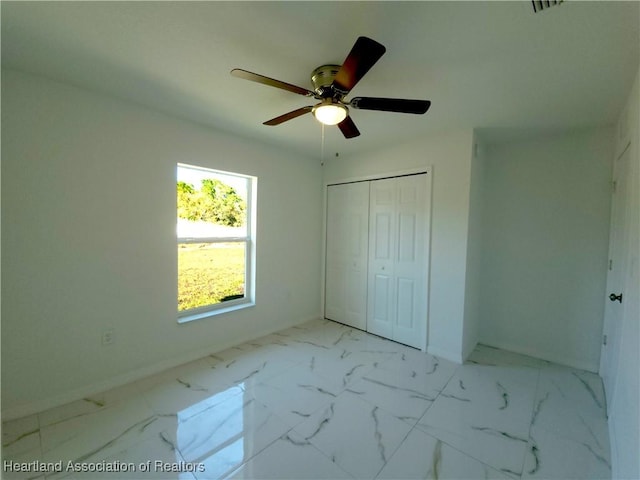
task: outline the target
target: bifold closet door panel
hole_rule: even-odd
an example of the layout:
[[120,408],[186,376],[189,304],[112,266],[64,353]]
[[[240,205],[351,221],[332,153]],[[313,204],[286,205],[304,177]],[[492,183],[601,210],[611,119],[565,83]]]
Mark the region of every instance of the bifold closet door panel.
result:
[[369,235],[369,182],[354,183],[328,186],[327,195],[327,224],[325,290],[325,317],[363,330],[366,328],[368,247]]
[[369,265],[367,331],[418,348],[423,348],[426,341],[426,321],[427,295],[426,288],[427,260],[426,249],[428,193],[425,174],[371,181],[370,193]]
[[426,339],[427,301],[427,255],[426,250],[427,238],[427,181],[426,174],[397,178],[397,203],[396,207],[397,223],[397,245],[394,271],[396,287],[395,314],[392,339],[421,349]]
[[394,233],[396,229],[396,216],[395,211],[396,205],[396,178],[372,181],[370,187],[370,203],[369,216],[370,220],[369,239],[369,266],[367,331],[388,338],[393,338],[393,323],[395,294],[396,288],[394,280],[394,254],[396,247],[396,237]]

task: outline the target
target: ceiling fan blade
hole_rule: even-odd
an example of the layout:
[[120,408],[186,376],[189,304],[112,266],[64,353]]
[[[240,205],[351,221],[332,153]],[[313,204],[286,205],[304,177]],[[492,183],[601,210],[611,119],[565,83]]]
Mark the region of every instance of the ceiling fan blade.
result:
[[313,108],[312,106],[306,106],[287,113],[264,122],[263,123],[264,125],[275,126],[305,114],[311,112]]
[[420,100],[398,99],[389,98],[367,97],[354,97],[349,103],[349,105],[356,109],[373,110],[393,112],[417,114],[424,114],[429,109],[431,102],[427,100]]
[[338,124],[339,129],[340,129],[346,139],[357,137],[360,133],[350,116],[347,116],[343,121]]
[[231,70],[231,75],[236,77],[274,87],[282,89],[290,92],[309,97],[314,97],[316,93],[301,87],[274,79],[258,74],[241,69],[235,69]]
[[379,59],[385,53],[386,48],[379,43],[367,37],[360,36],[356,41],[354,45],[337,74],[333,82],[334,89],[345,96],[361,79]]

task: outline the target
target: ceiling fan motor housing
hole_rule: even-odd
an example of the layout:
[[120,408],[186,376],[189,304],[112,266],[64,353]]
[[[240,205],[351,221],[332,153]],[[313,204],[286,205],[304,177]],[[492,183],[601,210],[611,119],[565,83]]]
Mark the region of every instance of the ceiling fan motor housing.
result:
[[335,77],[342,66],[340,65],[327,64],[316,68],[311,75],[311,80],[315,92],[320,96],[324,98],[332,97],[334,92],[333,92],[331,87]]

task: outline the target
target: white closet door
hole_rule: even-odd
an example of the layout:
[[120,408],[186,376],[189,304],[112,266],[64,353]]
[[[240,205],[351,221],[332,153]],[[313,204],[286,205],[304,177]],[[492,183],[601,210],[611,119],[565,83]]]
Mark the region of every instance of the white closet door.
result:
[[397,178],[397,245],[395,267],[394,271],[397,288],[396,297],[396,311],[393,336],[395,340],[421,349],[426,341],[427,299],[427,275],[428,269],[426,249],[427,221],[427,181],[426,174]]
[[366,328],[367,288],[368,240],[369,218],[369,186],[368,182],[346,184],[329,186],[327,194],[327,230],[325,292],[325,317],[363,330]]
[[395,212],[396,194],[396,178],[371,181],[370,192],[370,202],[369,257],[368,290],[367,331],[388,338],[393,338],[393,327],[396,291],[394,279],[394,257],[396,238],[396,216]]
[[426,341],[427,297],[427,258],[426,254],[428,197],[426,175],[409,176],[373,181],[370,188],[369,287],[367,330],[374,333],[417,348],[423,348]]

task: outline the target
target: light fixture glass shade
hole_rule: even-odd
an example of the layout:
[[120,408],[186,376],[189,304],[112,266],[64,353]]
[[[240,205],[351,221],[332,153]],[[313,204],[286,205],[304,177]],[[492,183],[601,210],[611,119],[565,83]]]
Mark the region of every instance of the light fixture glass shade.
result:
[[326,125],[335,125],[343,121],[347,115],[347,108],[342,105],[334,103],[323,103],[313,108],[313,114],[317,120]]

